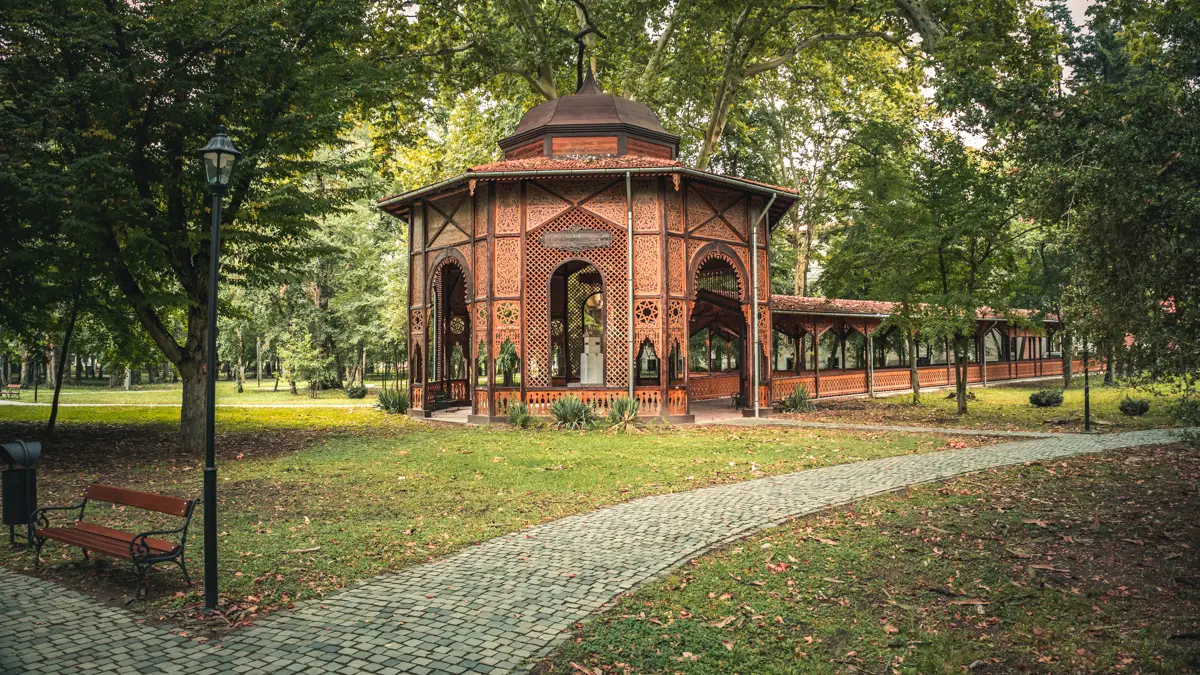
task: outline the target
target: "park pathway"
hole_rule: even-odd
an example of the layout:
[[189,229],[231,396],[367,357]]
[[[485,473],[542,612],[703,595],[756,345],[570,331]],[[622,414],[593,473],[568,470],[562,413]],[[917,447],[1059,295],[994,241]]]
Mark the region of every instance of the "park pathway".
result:
[[573,516],[494,539],[437,561],[387,575],[278,614],[224,639],[219,645],[197,643],[160,628],[137,623],[130,613],[101,605],[45,581],[0,570],[0,672],[11,673],[306,673],[498,673],[527,671],[530,659],[550,651],[572,626],[622,594],[719,545],[793,517],[911,485],[1005,465],[1173,441],[1178,430],[1151,430],[1094,436],[1071,435],[859,462],[698,490],[643,498],[594,512]]

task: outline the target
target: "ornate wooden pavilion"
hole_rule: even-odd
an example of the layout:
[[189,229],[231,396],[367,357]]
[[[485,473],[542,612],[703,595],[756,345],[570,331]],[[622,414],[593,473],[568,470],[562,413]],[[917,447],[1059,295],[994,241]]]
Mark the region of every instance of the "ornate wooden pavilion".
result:
[[[922,385],[934,386],[954,382],[944,346],[921,344],[914,355],[892,334],[876,334],[891,304],[770,295],[768,233],[799,197],[793,190],[687,168],[677,160],[679,137],[668,132],[646,105],[601,92],[589,72],[576,93],[532,107],[510,137],[499,142],[505,158],[445,181],[382,200],[379,207],[408,223],[410,235],[410,365],[413,415],[425,416],[437,408],[471,406],[473,422],[503,418],[512,401],[525,401],[534,414],[547,414],[554,400],[571,394],[604,409],[618,396],[638,399],[643,414],[680,422],[692,420],[691,404],[720,398],[744,406],[749,415],[764,412],[801,383],[821,397],[908,388],[909,358],[917,358]],[[1061,357],[1051,350],[1052,341],[1009,326],[1001,316],[981,316],[970,370],[972,382],[1061,373]]]

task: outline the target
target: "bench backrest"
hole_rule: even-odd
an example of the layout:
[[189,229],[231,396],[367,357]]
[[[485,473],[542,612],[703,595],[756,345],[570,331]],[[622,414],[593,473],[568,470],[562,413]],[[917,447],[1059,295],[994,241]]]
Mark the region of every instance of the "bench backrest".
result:
[[20,384],[8,384],[7,387],[9,389],[21,389],[22,385]]
[[89,500],[96,500],[183,517],[189,515],[192,505],[192,500],[188,500],[94,483],[89,485],[84,496]]

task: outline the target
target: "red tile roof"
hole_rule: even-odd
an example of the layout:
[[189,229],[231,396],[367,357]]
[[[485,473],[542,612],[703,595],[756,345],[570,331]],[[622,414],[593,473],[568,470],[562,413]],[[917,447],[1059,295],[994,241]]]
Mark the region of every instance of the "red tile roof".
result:
[[[887,315],[895,311],[900,303],[887,301],[837,299],[817,297],[771,294],[771,300],[775,310],[784,312],[829,314],[838,315]],[[988,307],[977,309],[978,319],[1005,320],[1004,316]],[[1037,312],[1025,309],[1015,309],[1010,313],[1028,318],[1036,317]],[[1046,315],[1045,320],[1056,321],[1055,317]]]
[[618,157],[603,157],[583,156],[568,158],[533,157],[502,161],[470,168],[466,174],[482,172],[556,171],[568,171],[592,169],[602,169],[661,168],[668,169],[682,166],[678,160],[629,155]]

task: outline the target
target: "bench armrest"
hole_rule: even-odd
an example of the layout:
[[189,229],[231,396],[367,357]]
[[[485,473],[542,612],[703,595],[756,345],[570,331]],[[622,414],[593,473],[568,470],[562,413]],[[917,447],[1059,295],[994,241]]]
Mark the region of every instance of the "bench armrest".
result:
[[86,499],[78,504],[67,506],[59,506],[43,507],[36,510],[30,515],[30,527],[38,526],[45,527],[49,527],[49,521],[46,514],[51,511],[78,511],[79,515],[77,519],[82,518],[83,510],[86,505]]
[[[176,529],[164,530],[154,530],[136,534],[130,542],[130,551],[132,557],[144,557],[150,555],[151,551],[145,540],[149,537],[160,535],[170,535],[177,534],[185,536],[190,520],[182,526]],[[179,544],[181,550],[183,546],[182,539]]]

